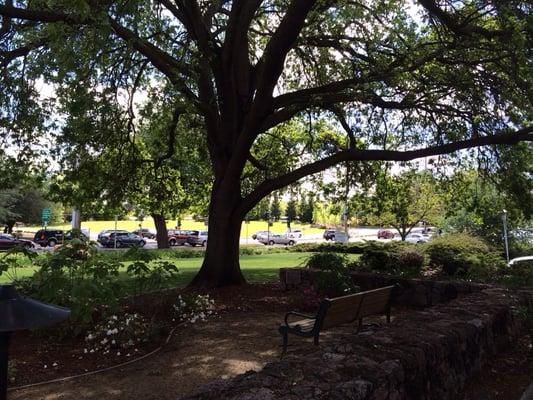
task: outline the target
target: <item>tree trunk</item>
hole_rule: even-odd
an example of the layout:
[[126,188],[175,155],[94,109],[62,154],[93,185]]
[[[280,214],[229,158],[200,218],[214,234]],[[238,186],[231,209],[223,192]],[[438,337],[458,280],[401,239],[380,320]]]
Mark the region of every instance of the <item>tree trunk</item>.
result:
[[190,284],[190,286],[217,287],[242,284],[246,283],[240,269],[239,258],[239,244],[241,227],[243,216],[234,212],[240,200],[236,193],[240,193],[240,187],[223,190],[213,189],[209,210],[209,232],[206,253],[201,269]]
[[168,240],[168,233],[166,225],[166,221],[163,215],[157,214],[152,214],[152,218],[153,218],[156,229],[156,236],[157,244],[159,249],[170,248]]

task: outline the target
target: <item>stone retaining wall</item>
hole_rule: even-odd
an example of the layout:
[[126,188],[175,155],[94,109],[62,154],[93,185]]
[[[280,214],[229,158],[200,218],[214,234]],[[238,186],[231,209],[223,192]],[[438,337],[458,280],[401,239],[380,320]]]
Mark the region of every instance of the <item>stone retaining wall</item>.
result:
[[[363,290],[367,290],[392,285],[398,285],[394,292],[393,304],[418,308],[423,308],[452,300],[461,295],[474,293],[491,287],[486,285],[467,282],[453,281],[438,281],[426,279],[411,279],[380,274],[352,272],[351,275],[354,282]],[[288,287],[309,284],[313,279],[313,269],[303,268],[282,268],[279,273],[280,275],[280,282]]]
[[354,281],[362,290],[367,290],[392,285],[398,285],[394,293],[393,304],[419,308],[430,307],[440,303],[444,303],[457,298],[458,296],[478,292],[482,290],[490,288],[490,285],[456,281],[438,281],[426,279],[410,279],[399,277],[367,273],[354,273],[351,274]]
[[310,344],[307,353],[298,354],[290,353],[281,361],[269,363],[259,373],[250,372],[230,380],[213,382],[188,400],[230,399],[234,400],[329,399],[375,400],[428,399],[448,400],[456,398],[466,380],[481,367],[484,361],[518,336],[520,329],[520,324],[513,311],[521,302],[517,295],[501,289],[488,289],[469,294],[452,301],[421,310],[403,314],[387,325],[357,334],[339,334],[331,345],[316,348]]

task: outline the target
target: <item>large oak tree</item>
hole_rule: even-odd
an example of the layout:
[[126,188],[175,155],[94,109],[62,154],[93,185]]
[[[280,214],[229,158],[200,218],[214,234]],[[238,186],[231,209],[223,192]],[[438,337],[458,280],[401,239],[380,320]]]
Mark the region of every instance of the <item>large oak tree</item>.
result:
[[[59,144],[75,143],[89,157],[100,151],[100,144],[112,136],[118,152],[127,151],[127,144],[135,140],[133,95],[141,91],[149,96],[153,87],[164,86],[174,94],[177,111],[185,101],[202,119],[214,178],[209,211],[209,243],[202,267],[193,284],[222,285],[244,283],[238,260],[239,234],[243,217],[265,196],[302,178],[344,162],[376,160],[404,161],[430,155],[451,153],[465,148],[532,140],[531,63],[531,4],[521,0],[420,0],[416,1],[386,0],[142,0],[117,1],[103,0],[5,0],[0,7],[2,25],[0,32],[2,134],[22,142],[32,139],[30,119],[35,112],[36,96],[33,83],[45,81],[54,84],[58,104],[39,104],[43,113],[65,110],[60,107],[75,101],[75,88],[90,88],[100,106],[83,110],[95,120],[93,136],[78,140],[75,131],[64,132],[65,119],[58,121]],[[345,141],[323,138],[317,146],[313,122],[336,119],[346,132]],[[309,132],[295,143],[283,136],[283,126],[296,118],[309,123]],[[273,163],[262,145],[266,137],[277,139],[279,148],[287,147],[287,164]],[[127,98],[123,118],[101,114],[120,108],[120,96]],[[60,158],[69,148],[65,145],[57,151]],[[168,131],[169,143],[176,132]]]

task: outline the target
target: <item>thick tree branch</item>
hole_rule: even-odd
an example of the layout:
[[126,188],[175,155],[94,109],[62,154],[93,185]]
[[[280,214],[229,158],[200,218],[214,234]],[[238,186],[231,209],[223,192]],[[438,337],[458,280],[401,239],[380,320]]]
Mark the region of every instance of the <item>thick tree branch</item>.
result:
[[490,30],[477,26],[469,24],[468,22],[460,21],[458,17],[448,13],[439,7],[434,0],[419,0],[419,2],[431,15],[437,19],[449,29],[456,34],[469,36],[477,34],[489,38],[508,36],[511,32],[504,30]]
[[275,32],[266,46],[264,53],[258,65],[258,80],[256,98],[261,101],[271,98],[274,88],[282,72],[285,60],[288,53],[292,48],[296,42],[297,38],[304,26],[305,20],[308,14],[314,6],[317,0],[292,0],[287,9],[286,13]]
[[46,45],[48,41],[45,39],[41,39],[24,45],[15,49],[4,51],[0,49],[0,64],[6,66],[12,61],[17,58],[26,56],[33,50],[42,47]]
[[263,182],[252,192],[244,198],[238,211],[239,215],[244,215],[252,209],[258,201],[274,191],[294,183],[305,177],[325,170],[339,163],[349,161],[408,161],[424,157],[452,153],[462,149],[491,145],[512,145],[522,141],[533,141],[533,125],[511,133],[503,133],[490,136],[479,137],[420,149],[403,151],[377,150],[365,150],[351,149],[342,151],[320,160],[303,166],[288,173]]
[[332,107],[331,110],[336,117],[347,134],[349,139],[349,148],[351,149],[355,149],[356,145],[356,141],[353,129],[350,126],[343,111],[340,108],[336,107]]
[[9,5],[0,5],[0,15],[11,18],[20,19],[38,22],[64,22],[72,24],[81,24],[87,21],[75,16],[57,12],[46,11],[40,10],[31,10],[8,6]]

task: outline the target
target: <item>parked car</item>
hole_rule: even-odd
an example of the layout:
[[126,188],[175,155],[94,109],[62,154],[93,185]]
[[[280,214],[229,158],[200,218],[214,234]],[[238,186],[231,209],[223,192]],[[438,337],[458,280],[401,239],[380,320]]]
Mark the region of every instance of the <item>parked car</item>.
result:
[[115,246],[115,236],[116,238],[116,248],[126,247],[130,247],[137,246],[142,247],[146,244],[145,240],[140,236],[126,231],[124,232],[113,232],[108,235],[110,236],[105,236],[104,243],[100,242],[105,246],[110,248]]
[[336,230],[334,229],[326,229],[324,232],[323,236],[325,240],[335,240],[335,234]]
[[129,233],[128,231],[124,230],[103,230],[98,234],[97,238],[97,242],[104,246],[106,246],[109,240],[110,235],[113,233]]
[[87,231],[76,231],[70,230],[66,232],[65,231],[63,238],[63,242],[69,241],[73,239],[78,238],[85,240],[89,240],[89,236]]
[[208,239],[208,231],[203,231],[191,230],[188,235],[187,238],[187,243],[194,247],[194,246],[198,245],[203,246],[205,247],[207,243]]
[[528,264],[533,265],[533,256],[524,256],[520,257],[514,258],[509,261],[508,266],[511,267],[523,264]]
[[287,234],[289,237],[296,238],[301,238],[303,235],[303,231],[300,229],[291,229],[291,230],[287,232]]
[[33,242],[29,240],[16,238],[9,234],[0,233],[0,251],[6,251],[18,246],[22,246],[28,248],[34,248],[35,246]]
[[287,235],[275,234],[270,234],[269,237],[264,236],[258,237],[258,241],[266,245],[282,244],[285,245],[293,245],[296,243],[296,239],[292,238]]
[[389,230],[384,229],[380,229],[379,231],[378,229],[377,238],[380,239],[391,239],[395,236],[393,232]]
[[143,229],[138,229],[133,231],[132,233],[136,234],[142,237],[150,239],[154,239],[156,238],[156,234],[152,231],[151,230],[146,228],[141,228]]
[[170,246],[183,245],[186,243],[191,231],[187,230],[183,230],[171,229],[169,230],[168,231],[168,241]]
[[405,240],[406,242],[413,243],[424,243],[429,241],[430,239],[430,237],[422,234],[420,233],[410,233],[406,236]]
[[63,243],[65,231],[56,229],[41,229],[36,232],[33,241],[43,247],[50,246],[52,247],[59,243]]
[[269,235],[269,231],[258,231],[252,235],[252,239],[256,240],[260,240],[257,238],[261,237],[265,237]]

